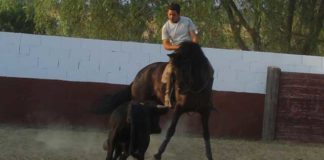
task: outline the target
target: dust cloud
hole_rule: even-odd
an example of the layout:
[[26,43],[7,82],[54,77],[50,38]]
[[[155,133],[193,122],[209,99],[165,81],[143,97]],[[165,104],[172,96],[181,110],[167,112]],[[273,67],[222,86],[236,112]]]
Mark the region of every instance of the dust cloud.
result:
[[[105,159],[106,153],[102,148],[102,143],[107,137],[107,131],[86,128],[80,129],[65,127],[50,126],[45,128],[31,128],[19,126],[10,126],[0,125],[0,160],[101,160]],[[282,142],[278,141],[265,143],[260,141],[252,141],[229,139],[212,139],[211,142],[213,157],[218,160],[245,160],[256,159],[271,160],[276,159],[295,160],[299,159],[310,160],[318,160],[324,158],[324,144],[301,144],[289,142]],[[161,159],[170,160],[199,160],[206,159],[205,154],[204,142],[201,136],[193,137],[176,134],[171,140]],[[165,135],[163,134],[152,135],[150,145],[146,154],[145,159],[152,159],[152,157],[157,151]]]

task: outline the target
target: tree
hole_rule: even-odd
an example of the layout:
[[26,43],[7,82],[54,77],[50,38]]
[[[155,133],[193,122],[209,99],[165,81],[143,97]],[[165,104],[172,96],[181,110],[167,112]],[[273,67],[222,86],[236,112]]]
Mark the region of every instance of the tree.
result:
[[315,49],[318,42],[318,39],[320,35],[320,33],[323,27],[324,11],[324,0],[319,0],[321,1],[313,1],[313,4],[316,4],[314,5],[312,5],[313,13],[312,21],[310,23],[308,34],[309,35],[305,38],[305,42],[302,49],[302,53],[305,54],[309,54],[313,52],[314,52]]
[[[205,47],[228,48],[238,48],[244,50],[250,50],[293,53],[301,54],[324,55],[324,33],[323,29],[324,7],[324,0],[248,0],[176,0],[181,6],[181,15],[190,17],[198,27],[200,40],[200,44]],[[67,36],[128,41],[134,41],[156,43],[161,43],[161,28],[167,19],[166,14],[169,1],[149,0],[14,0],[2,0],[0,3],[0,30],[7,31]]]
[[274,0],[270,1],[248,0],[222,0],[222,5],[225,9],[228,16],[228,20],[235,40],[239,47],[243,50],[259,50],[279,52],[310,54],[319,54],[320,52],[321,45],[318,45],[319,39],[324,36],[321,32],[323,27],[324,9],[324,0],[312,0],[308,1],[298,0]]
[[59,27],[58,18],[59,15],[58,10],[58,6],[59,4],[57,0],[34,0],[34,3],[33,3],[35,10],[35,14],[34,18],[35,24],[35,33],[41,34],[54,35],[61,35],[59,31]]
[[32,6],[28,1],[19,1],[5,0],[1,0],[0,3],[0,30],[3,31],[17,32],[32,33],[34,32],[34,27],[35,25],[33,19],[34,14]]

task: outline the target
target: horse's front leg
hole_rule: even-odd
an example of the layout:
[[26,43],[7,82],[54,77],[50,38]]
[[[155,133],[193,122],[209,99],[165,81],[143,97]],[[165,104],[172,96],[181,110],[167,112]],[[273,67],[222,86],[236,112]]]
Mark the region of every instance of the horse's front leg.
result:
[[113,160],[115,159],[113,155],[114,155],[114,152],[116,148],[115,149],[116,143],[116,132],[117,132],[115,128],[114,128],[110,130],[109,133],[108,140],[104,143],[103,147],[105,151],[106,150],[107,151],[107,155],[106,160]]
[[205,144],[206,152],[206,156],[208,159],[209,160],[213,160],[211,149],[210,140],[209,127],[208,123],[209,121],[210,111],[206,111],[208,112],[201,113],[201,118],[203,130],[203,136]]
[[172,136],[174,135],[177,123],[178,123],[179,118],[182,113],[182,111],[181,113],[177,107],[175,109],[175,113],[174,113],[170,127],[168,129],[165,140],[163,142],[160,147],[158,151],[159,152],[155,154],[154,157],[156,160],[160,160],[161,158],[162,153],[164,152]]
[[[114,150],[112,141],[110,140],[112,139],[108,139],[107,142],[104,142],[108,144],[104,144],[104,148],[106,149],[107,153],[106,160],[113,160],[113,154]],[[105,146],[106,145],[108,146]]]

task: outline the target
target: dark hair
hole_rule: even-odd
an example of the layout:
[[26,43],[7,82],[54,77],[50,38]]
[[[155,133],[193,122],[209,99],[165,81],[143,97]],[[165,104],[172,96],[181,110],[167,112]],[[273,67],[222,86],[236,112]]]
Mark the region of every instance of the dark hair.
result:
[[168,6],[168,10],[173,10],[177,12],[179,15],[180,13],[180,5],[176,3],[172,3]]

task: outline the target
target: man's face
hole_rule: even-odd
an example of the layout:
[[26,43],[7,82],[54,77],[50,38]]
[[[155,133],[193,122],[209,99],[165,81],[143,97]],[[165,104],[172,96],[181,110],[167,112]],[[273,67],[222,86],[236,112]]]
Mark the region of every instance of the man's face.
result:
[[168,16],[168,20],[169,20],[173,23],[177,23],[179,21],[180,17],[180,15],[174,10],[168,10],[167,15]]

